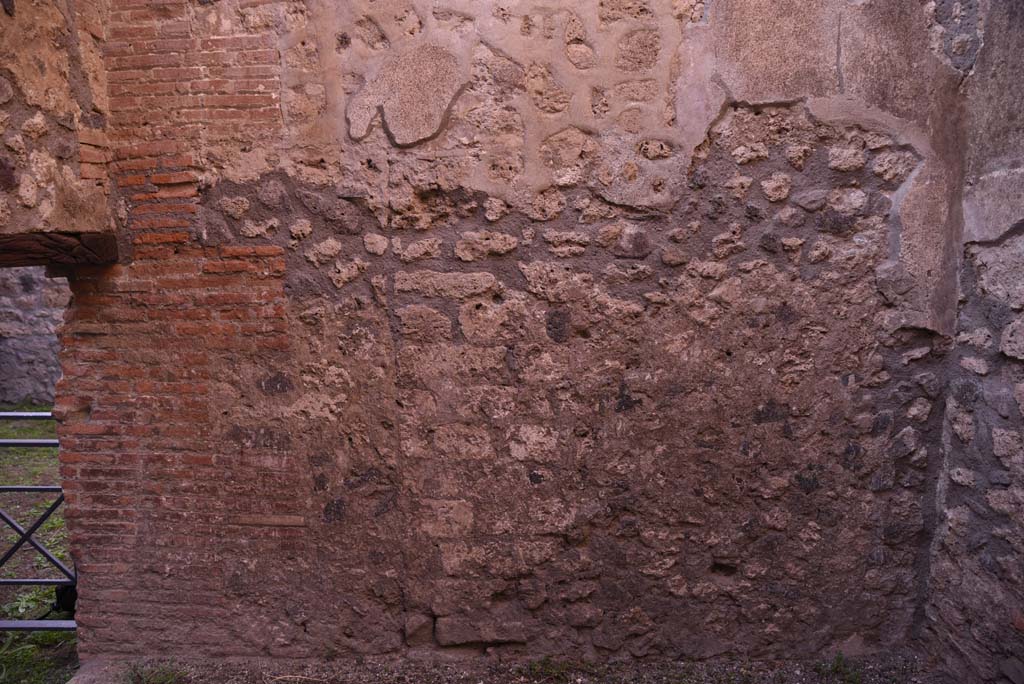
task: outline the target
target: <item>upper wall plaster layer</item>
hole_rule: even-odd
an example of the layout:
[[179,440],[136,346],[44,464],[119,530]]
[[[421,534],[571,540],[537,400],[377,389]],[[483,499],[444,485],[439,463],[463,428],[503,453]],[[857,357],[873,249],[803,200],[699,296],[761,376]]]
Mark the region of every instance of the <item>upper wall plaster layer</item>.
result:
[[[664,211],[679,201],[691,154],[726,104],[808,101],[825,121],[869,121],[918,150],[924,163],[895,209],[901,224],[894,237],[892,256],[914,279],[905,307],[908,324],[950,331],[954,309],[953,278],[958,227],[959,82],[964,75],[950,64],[940,46],[946,31],[929,5],[903,2],[765,2],[732,0],[712,3],[662,2],[560,4],[468,2],[441,3],[389,2],[260,6],[242,10],[242,21],[274,32],[281,55],[281,120],[264,134],[270,145],[232,145],[230,133],[209,144],[210,171],[234,179],[251,178],[279,166],[315,184],[344,177],[345,193],[363,196],[384,221],[429,222],[429,213],[416,202],[414,189],[431,183],[483,192],[533,216],[543,214],[545,199],[569,183],[587,185],[598,202]],[[567,180],[544,150],[568,143],[577,131],[585,141],[587,173]],[[237,20],[232,3],[193,7],[195,27],[215,33]],[[672,151],[651,159],[643,153],[655,141]],[[417,145],[415,154],[396,154],[393,144]]]

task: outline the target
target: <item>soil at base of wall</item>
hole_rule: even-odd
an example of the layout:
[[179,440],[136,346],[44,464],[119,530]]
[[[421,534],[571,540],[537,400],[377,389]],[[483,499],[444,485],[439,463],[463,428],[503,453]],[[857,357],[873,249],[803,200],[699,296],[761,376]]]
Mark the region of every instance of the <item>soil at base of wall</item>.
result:
[[96,664],[83,669],[70,684],[108,684],[112,682],[186,684],[591,684],[937,684],[941,681],[928,674],[923,663],[912,654],[900,652],[864,659],[846,659],[841,656],[818,662],[757,663],[735,661],[704,663],[665,662],[661,663],[595,664],[545,659],[522,663],[495,663],[465,662],[439,664],[435,661],[359,660],[309,664],[264,663],[249,660],[245,663],[160,661]]

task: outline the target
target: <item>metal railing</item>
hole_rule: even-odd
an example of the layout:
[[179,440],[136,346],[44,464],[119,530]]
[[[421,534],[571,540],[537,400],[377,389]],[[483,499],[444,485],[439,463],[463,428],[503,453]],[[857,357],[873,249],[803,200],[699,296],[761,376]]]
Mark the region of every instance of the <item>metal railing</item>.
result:
[[[75,571],[68,567],[34,536],[64,502],[62,487],[53,485],[2,485],[0,489],[0,494],[17,493],[57,494],[55,498],[45,510],[29,527],[25,528],[0,507],[0,520],[17,533],[17,540],[0,558],[0,569],[25,545],[29,545],[45,558],[49,565],[56,569],[62,576],[58,578],[0,578],[0,585],[55,586],[55,600],[52,610],[73,610],[77,579]],[[75,620],[0,620],[0,631],[70,631],[76,628]],[[0,439],[0,449],[27,448],[59,448],[59,441],[55,439]],[[49,412],[0,412],[0,421],[53,420],[53,415]]]

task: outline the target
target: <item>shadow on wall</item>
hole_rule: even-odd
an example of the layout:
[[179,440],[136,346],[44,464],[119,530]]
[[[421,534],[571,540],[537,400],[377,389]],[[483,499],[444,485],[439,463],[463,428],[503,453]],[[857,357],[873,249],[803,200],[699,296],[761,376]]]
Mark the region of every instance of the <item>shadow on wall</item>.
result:
[[48,403],[54,401],[53,388],[60,375],[58,357],[59,345],[57,333],[71,294],[65,278],[46,278],[44,267],[23,267],[19,268],[0,269],[0,403],[18,403],[25,402]]

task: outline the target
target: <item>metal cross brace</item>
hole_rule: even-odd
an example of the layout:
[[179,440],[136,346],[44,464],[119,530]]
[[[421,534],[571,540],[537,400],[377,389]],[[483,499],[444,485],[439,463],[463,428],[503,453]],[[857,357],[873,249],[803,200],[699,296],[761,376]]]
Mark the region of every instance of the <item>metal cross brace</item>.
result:
[[0,509],[0,518],[19,535],[19,539],[12,546],[0,559],[0,568],[27,542],[46,558],[56,568],[70,580],[75,581],[77,576],[58,559],[41,543],[34,539],[33,535],[57,509],[64,501],[64,496],[62,492],[57,498],[35,522],[26,530],[14,520],[4,511]]

